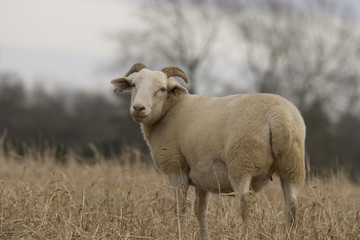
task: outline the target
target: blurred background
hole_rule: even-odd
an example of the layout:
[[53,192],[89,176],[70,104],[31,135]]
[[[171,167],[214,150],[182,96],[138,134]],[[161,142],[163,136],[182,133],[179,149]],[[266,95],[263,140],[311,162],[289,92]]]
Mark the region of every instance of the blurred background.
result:
[[307,126],[306,152],[309,165],[314,173],[323,174],[342,169],[355,181],[359,180],[360,170],[360,1],[356,0],[147,0],[0,0],[0,135],[7,136],[3,151],[12,148],[23,155],[27,145],[39,151],[51,147],[60,161],[65,161],[65,156],[71,150],[92,160],[98,150],[106,157],[117,154],[129,148],[138,148],[148,156],[148,151],[138,125],[133,123],[129,115],[129,94],[114,94],[109,80],[123,75],[135,62],[143,62],[152,70],[176,64],[187,73],[191,83],[187,87],[191,93],[213,96],[221,96],[230,94],[263,92],[280,94],[294,103],[300,110]]

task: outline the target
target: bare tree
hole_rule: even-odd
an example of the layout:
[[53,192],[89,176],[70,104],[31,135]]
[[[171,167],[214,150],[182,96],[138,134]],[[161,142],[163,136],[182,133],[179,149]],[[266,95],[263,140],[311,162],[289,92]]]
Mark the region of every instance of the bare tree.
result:
[[[344,17],[334,1],[328,0],[306,1],[307,4],[302,5],[296,4],[296,1],[288,1],[284,5],[284,1],[276,0],[266,1],[257,1],[255,7],[246,6],[248,10],[244,11],[244,3],[241,3],[242,12],[241,16],[237,16],[237,23],[239,32],[246,46],[247,62],[255,80],[257,90],[261,92],[272,92],[281,94],[293,100],[301,109],[307,109],[315,100],[325,104],[328,111],[332,112],[355,107],[359,94],[359,86],[360,72],[357,67],[360,63],[359,46],[360,37],[359,32],[360,26]],[[340,101],[344,107],[338,108]]]
[[[359,127],[360,103],[360,38],[360,24],[344,1],[328,0],[234,0],[230,1],[212,0],[162,0],[145,2],[137,15],[141,15],[144,24],[137,29],[121,33],[116,38],[120,47],[118,66],[125,65],[125,69],[134,62],[143,61],[152,68],[158,69],[166,65],[178,65],[186,70],[193,84],[189,92],[197,92],[200,85],[206,85],[209,92],[216,88],[229,93],[241,92],[238,83],[253,85],[254,91],[276,93],[286,97],[296,104],[303,114],[308,127],[307,136],[308,151],[315,167],[335,162],[336,157],[341,156],[344,163],[352,163],[359,152],[354,148],[344,149],[360,137],[358,133],[351,133],[351,128],[347,127],[345,131],[343,126]],[[223,80],[227,78],[233,80],[227,85]],[[206,84],[199,81],[206,78]]]
[[215,1],[207,0],[189,0],[185,1],[175,0],[154,0],[147,1],[138,9],[143,23],[140,30],[136,29],[125,32],[121,31],[116,38],[120,46],[117,65],[128,65],[140,61],[146,62],[147,65],[154,68],[166,65],[177,65],[181,67],[186,71],[190,81],[189,92],[196,92],[197,82],[198,84],[197,72],[208,58],[212,51],[213,46],[218,35],[219,19],[218,9]]
[[[360,72],[359,68],[360,62],[360,24],[348,9],[343,1],[325,0],[298,1],[284,0],[257,0],[252,2],[246,1],[238,2],[241,13],[232,12],[231,19],[235,19],[240,38],[245,45],[245,58],[255,83],[255,91],[274,93],[282,95],[293,101],[300,109],[304,117],[307,127],[307,150],[313,167],[320,169],[324,166],[335,167],[338,158],[343,166],[357,165],[354,162],[358,152],[357,148],[351,147],[353,142],[360,138],[359,134],[355,129],[359,127],[360,103]],[[350,172],[354,176],[357,172],[352,168]]]

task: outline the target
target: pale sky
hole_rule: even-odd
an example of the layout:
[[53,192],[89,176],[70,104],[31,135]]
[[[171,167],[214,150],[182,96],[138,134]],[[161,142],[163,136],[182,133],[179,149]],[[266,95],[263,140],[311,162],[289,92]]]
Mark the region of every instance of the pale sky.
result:
[[[107,91],[111,89],[110,80],[123,74],[124,69],[119,69],[118,73],[104,70],[113,62],[118,53],[116,42],[109,37],[119,32],[123,29],[138,29],[141,25],[140,19],[136,12],[138,0],[0,0],[0,72],[13,72],[19,75],[30,89],[36,83],[44,85],[45,89],[55,90],[59,87],[68,87],[74,89],[82,88],[95,91]],[[355,3],[355,6],[360,6],[360,0],[345,0]]]
[[135,1],[115,0],[12,0],[0,0],[0,72],[9,71],[17,73],[30,87],[35,82],[44,84],[46,88],[51,90],[55,88],[64,86],[74,88],[99,89],[106,89],[114,73],[105,72],[104,68],[109,65],[116,56],[117,45],[108,37],[125,28],[131,28],[136,21],[133,13],[136,6]]

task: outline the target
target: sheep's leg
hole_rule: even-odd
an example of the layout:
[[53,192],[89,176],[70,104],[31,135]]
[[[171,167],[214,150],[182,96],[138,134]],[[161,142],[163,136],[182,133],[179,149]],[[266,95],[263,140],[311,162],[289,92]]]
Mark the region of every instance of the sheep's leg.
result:
[[182,220],[182,217],[185,211],[186,203],[186,198],[189,185],[188,178],[186,174],[178,174],[180,175],[175,175],[170,177],[170,183],[171,185],[174,189],[174,196],[176,203],[176,213],[180,220]]
[[298,189],[299,185],[285,177],[281,176],[280,178],[285,200],[285,218],[287,225],[288,234],[288,238],[292,239],[295,238],[297,221],[298,221],[297,212],[297,201]]
[[197,217],[200,227],[200,239],[202,240],[206,240],[210,239],[208,231],[207,218],[206,218],[208,194],[207,191],[204,190],[198,187],[195,187],[196,193],[196,197],[194,206],[194,210],[195,214]]
[[293,227],[296,218],[297,206],[296,197],[297,199],[298,190],[295,183],[291,182],[292,181],[287,180],[282,177],[281,179],[281,183],[284,195],[285,203],[285,218],[286,222],[289,227]]
[[184,218],[184,214],[186,206],[186,199],[189,183],[188,178],[186,174],[181,173],[181,174],[172,175],[169,177],[171,186],[174,188],[174,196],[176,203],[176,208],[175,210],[177,215],[178,227],[178,238],[181,239],[183,238],[182,233],[182,227]]
[[289,227],[293,227],[294,223],[296,223],[296,215],[297,207],[296,200],[299,188],[304,184],[305,176],[305,165],[304,156],[305,152],[304,147],[304,136],[301,132],[293,131],[298,127],[293,126],[294,122],[289,122],[285,116],[284,118],[280,117],[273,117],[270,124],[271,126],[271,147],[276,169],[276,171],[280,177],[285,201],[285,219]]
[[237,196],[239,202],[240,200],[240,208],[246,232],[250,226],[251,212],[251,205],[253,197],[251,196],[253,192],[250,191],[250,186],[253,176],[259,175],[266,166],[270,166],[272,161],[271,156],[266,149],[266,143],[253,132],[244,132],[244,134],[233,139],[231,144],[227,148],[226,160],[230,182]]
[[251,197],[250,186],[251,178],[249,177],[244,177],[237,181],[236,182],[232,181],[232,184],[238,200],[239,202],[241,214],[245,227],[246,227],[250,226],[251,212]]
[[[303,186],[305,178],[304,155],[304,151],[303,142],[293,140],[296,141],[290,145],[291,147],[285,154],[277,156],[279,157],[275,160],[277,167],[277,173],[279,174],[283,191],[285,203],[285,219],[288,226],[292,229],[294,229],[296,224],[297,202],[297,197],[299,189]],[[281,149],[280,153],[285,151]]]
[[227,156],[227,162],[229,178],[234,191],[238,202],[238,206],[240,206],[239,213],[241,213],[243,221],[243,228],[240,228],[240,238],[247,238],[248,236],[251,225],[251,206],[252,198],[250,190],[250,186],[253,175],[255,174],[257,169],[255,165],[259,159],[263,159],[262,142],[259,142],[258,139],[249,139],[245,142],[243,137],[237,140],[234,140],[233,145],[229,146]]
[[245,168],[243,164],[239,164],[236,158],[229,162],[233,164],[229,164],[228,169],[229,178],[234,191],[236,193],[236,197],[238,202],[238,206],[240,206],[239,211],[241,214],[243,220],[245,233],[250,225],[251,213],[251,199],[250,186],[252,177],[249,173],[249,171],[244,171]]

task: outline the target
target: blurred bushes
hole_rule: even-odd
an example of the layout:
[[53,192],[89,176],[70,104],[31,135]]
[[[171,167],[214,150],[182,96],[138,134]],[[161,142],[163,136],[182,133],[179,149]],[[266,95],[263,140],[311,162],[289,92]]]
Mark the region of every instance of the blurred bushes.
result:
[[51,94],[39,86],[35,87],[32,91],[25,89],[22,79],[11,73],[0,73],[0,134],[7,130],[6,145],[16,149],[19,154],[25,154],[24,145],[29,145],[41,152],[53,147],[57,157],[61,161],[70,148],[75,150],[84,157],[91,158],[95,155],[90,143],[100,150],[102,155],[106,157],[120,153],[124,145],[135,146],[145,151],[146,147],[138,125],[130,121],[128,114],[128,106],[124,107],[123,104],[129,96],[122,96],[115,100],[110,97],[116,97],[111,91],[106,98],[104,94],[98,93],[98,94],[62,89],[57,90],[55,94]]
[[[21,79],[15,75],[7,73],[0,75],[0,135],[7,131],[6,143],[3,151],[16,150],[18,154],[25,156],[31,148],[41,153],[52,150],[58,161],[64,162],[69,151],[73,151],[92,162],[100,156],[105,159],[120,155],[125,151],[129,151],[129,147],[138,149],[143,152],[148,152],[139,127],[129,116],[128,109],[130,95],[114,95],[109,91],[109,99],[102,94],[98,94],[60,90],[55,94],[50,94],[38,86],[34,91],[26,91]],[[319,174],[329,173],[331,169],[341,168],[347,171],[353,180],[356,180],[360,173],[360,150],[358,146],[360,139],[360,118],[349,113],[343,115],[338,121],[334,122],[324,108],[324,103],[316,100],[312,105],[302,111],[307,127],[307,138],[306,143],[307,159],[310,163],[313,170]],[[117,97],[116,101],[110,97]]]

